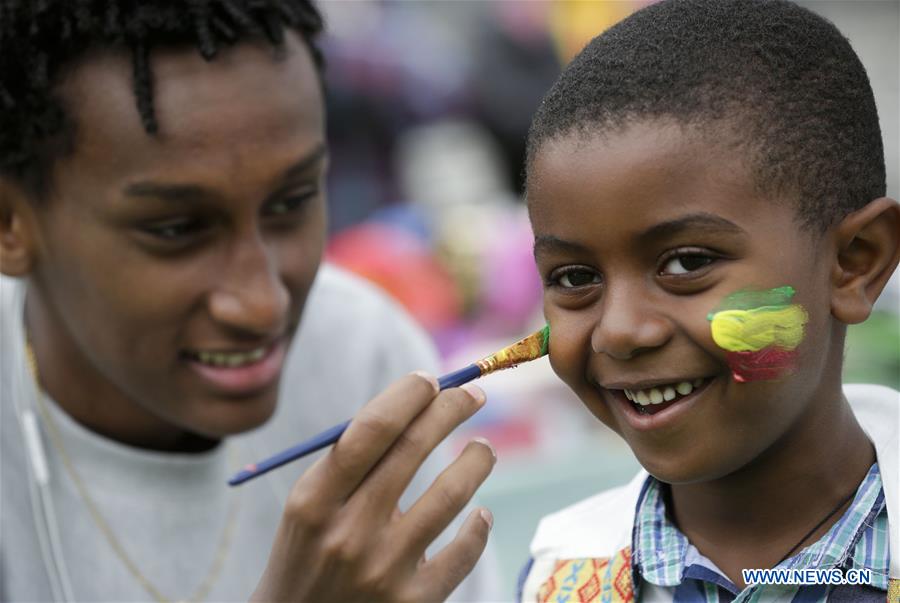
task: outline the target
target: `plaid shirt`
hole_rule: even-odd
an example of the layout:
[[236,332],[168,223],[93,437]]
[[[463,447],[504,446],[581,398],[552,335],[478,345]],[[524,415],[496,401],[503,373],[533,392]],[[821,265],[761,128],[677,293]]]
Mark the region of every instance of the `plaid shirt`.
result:
[[888,585],[889,550],[887,513],[879,470],[875,462],[861,483],[849,508],[821,539],[783,562],[777,567],[791,569],[867,569],[871,571],[871,586],[785,585],[761,585],[738,589],[712,562],[701,555],[667,517],[660,482],[651,477],[647,479],[636,510],[632,548],[634,552],[632,560],[637,599],[670,600],[674,603],[688,602],[747,603],[772,600],[811,603],[825,602],[829,596],[846,601],[884,600]]

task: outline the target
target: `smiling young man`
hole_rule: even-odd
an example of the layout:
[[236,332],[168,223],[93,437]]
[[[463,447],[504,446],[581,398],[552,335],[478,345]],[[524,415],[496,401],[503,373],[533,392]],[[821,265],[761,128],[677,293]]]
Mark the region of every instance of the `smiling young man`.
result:
[[[842,387],[841,371],[845,325],[863,321],[900,259],[900,207],[885,196],[884,163],[877,114],[865,71],[849,44],[831,24],[808,11],[778,0],[674,0],[647,7],[595,39],[569,66],[541,105],[530,132],[527,188],[537,264],[545,282],[544,307],[551,330],[551,365],[596,417],[625,439],[645,469],[629,485],[594,497],[543,519],[532,544],[532,562],[523,577],[523,600],[610,601],[884,601],[886,590],[899,597],[898,392],[875,386]],[[829,570],[820,574],[784,574],[758,585],[743,570],[767,568]]]
[[[370,288],[320,263],[325,233],[324,178],[327,162],[320,63],[313,41],[322,21],[307,1],[222,2],[3,2],[0,13],[0,252],[2,448],[2,547],[0,551],[0,597],[4,600],[243,600],[433,600],[447,598],[473,566],[485,544],[491,518],[485,509],[471,514],[454,541],[426,561],[424,550],[450,524],[494,464],[489,446],[473,442],[417,501],[441,468],[440,457],[428,461],[419,477],[413,475],[448,432],[485,402],[478,388],[437,393],[434,377],[410,375],[388,386],[399,375],[436,364],[431,346],[394,305]],[[237,465],[256,460],[346,418],[371,397],[339,443],[299,478],[303,462],[231,491],[224,484]],[[482,568],[456,592],[461,600],[491,598],[490,579]]]

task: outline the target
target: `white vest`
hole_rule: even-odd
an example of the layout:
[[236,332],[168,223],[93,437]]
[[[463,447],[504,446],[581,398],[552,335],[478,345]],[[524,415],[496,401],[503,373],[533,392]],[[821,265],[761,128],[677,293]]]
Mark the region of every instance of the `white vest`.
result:
[[[629,561],[615,559],[625,547],[630,547],[638,497],[648,474],[642,470],[625,486],[603,492],[543,518],[539,524],[531,544],[530,551],[533,562],[523,587],[522,602],[537,601],[541,587],[556,572],[558,560],[585,559],[611,559],[609,566],[611,572],[621,571]],[[844,391],[858,421],[874,445],[882,481],[888,515],[890,558],[890,593],[900,595],[900,492],[900,467],[897,462],[900,455],[900,393],[890,388],[876,385],[846,385]],[[610,600],[617,600],[614,592]]]

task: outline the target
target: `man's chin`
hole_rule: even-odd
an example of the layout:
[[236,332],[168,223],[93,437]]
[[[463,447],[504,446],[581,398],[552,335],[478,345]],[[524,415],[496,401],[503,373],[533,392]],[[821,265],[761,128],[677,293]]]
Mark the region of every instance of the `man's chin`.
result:
[[190,427],[191,431],[204,438],[219,440],[223,438],[248,432],[260,427],[269,421],[274,414],[277,406],[277,388],[274,396],[269,393],[261,399],[215,401],[215,410],[210,410]]

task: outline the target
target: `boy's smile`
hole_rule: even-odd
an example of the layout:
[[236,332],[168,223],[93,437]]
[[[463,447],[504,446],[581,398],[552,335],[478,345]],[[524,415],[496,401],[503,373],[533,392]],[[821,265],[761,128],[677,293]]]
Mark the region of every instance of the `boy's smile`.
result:
[[25,313],[46,389],[71,415],[94,430],[129,443],[154,448],[187,448],[184,435],[213,439],[260,425],[274,410],[282,364],[320,260],[325,232],[323,183],[326,161],[323,106],[318,76],[307,47],[291,32],[279,57],[267,43],[244,42],[207,63],[191,48],[161,51],[153,55],[155,105],[160,125],[159,135],[149,137],[136,114],[130,60],[124,53],[96,52],[77,62],[59,86],[75,128],[74,150],[55,162],[50,198],[33,209],[38,251]]
[[[815,262],[827,239],[798,228],[790,199],[767,199],[754,187],[750,172],[727,143],[713,144],[692,131],[669,123],[641,122],[598,136],[576,133],[545,142],[536,153],[529,168],[528,201],[535,237],[535,257],[545,285],[544,310],[552,328],[551,361],[555,370],[593,413],[627,440],[643,465],[654,475],[670,483],[702,481],[727,475],[775,450],[790,430],[807,431],[827,405],[823,392],[839,392],[840,331],[831,324],[829,303],[830,269],[827,262]],[[735,383],[726,352],[714,342],[708,317],[728,296],[744,290],[766,290],[788,286],[797,291],[793,299],[808,315],[804,338],[797,347],[797,371],[774,380]]]

